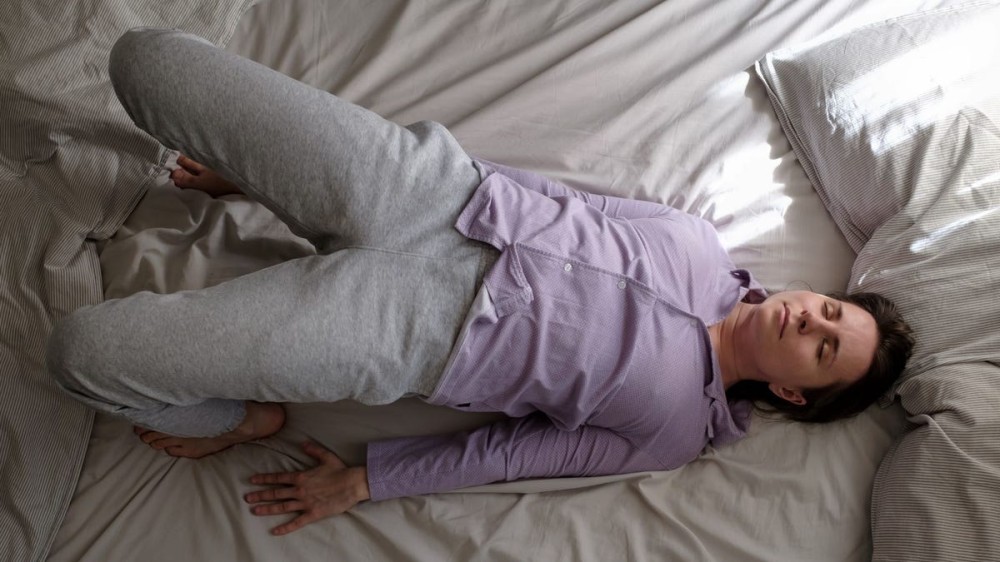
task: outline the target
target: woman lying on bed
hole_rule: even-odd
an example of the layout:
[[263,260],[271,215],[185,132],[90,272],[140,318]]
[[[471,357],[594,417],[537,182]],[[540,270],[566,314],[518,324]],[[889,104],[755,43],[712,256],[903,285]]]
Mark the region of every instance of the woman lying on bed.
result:
[[614,474],[675,468],[693,460],[709,445],[721,445],[745,436],[751,400],[766,400],[795,420],[826,421],[858,413],[889,387],[905,365],[912,341],[890,302],[871,294],[831,297],[800,291],[766,296],[748,272],[734,267],[708,222],[658,204],[582,193],[528,172],[469,158],[444,127],[427,121],[404,127],[179,31],[145,29],[128,32],[111,51],[110,74],[119,99],[136,124],[164,144],[206,164],[182,157],[174,183],[216,195],[242,192],[265,205],[318,249],[318,255],[294,260],[202,290],[163,295],[146,292],[78,310],[56,326],[48,347],[49,370],[62,387],[83,402],[133,421],[143,442],[174,456],[199,457],[277,432],[285,422],[281,402],[355,400],[368,404],[384,404],[409,395],[462,410],[505,412],[511,419],[464,434],[389,440],[370,444],[366,466],[347,468],[333,453],[309,442],[304,449],[320,463],[308,471],[252,476],[251,483],[282,486],[248,493],[255,514],[301,514],[272,531],[280,535],[363,502],[522,478]]

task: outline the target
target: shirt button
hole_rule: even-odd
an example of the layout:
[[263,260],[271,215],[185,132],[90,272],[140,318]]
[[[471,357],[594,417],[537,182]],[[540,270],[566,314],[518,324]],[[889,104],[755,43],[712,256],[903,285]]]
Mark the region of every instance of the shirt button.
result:
[[619,281],[617,285],[619,289],[625,289],[626,285],[626,282],[622,280],[623,281]]
[[570,263],[566,263],[564,266],[564,270],[569,273],[572,269],[572,265]]

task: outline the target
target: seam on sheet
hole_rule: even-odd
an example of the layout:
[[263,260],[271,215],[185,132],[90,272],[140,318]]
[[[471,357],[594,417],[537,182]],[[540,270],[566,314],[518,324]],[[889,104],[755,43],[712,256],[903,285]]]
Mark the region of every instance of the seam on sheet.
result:
[[243,4],[234,12],[234,16],[229,24],[223,30],[222,34],[218,40],[217,44],[221,47],[225,47],[235,34],[237,28],[248,10],[257,4],[266,0],[244,0]]
[[96,240],[107,240],[113,236],[135,210],[146,195],[159,173],[164,170],[171,151],[159,144],[159,153],[156,164],[147,173],[136,192],[121,205],[118,198],[112,201],[112,208],[119,210],[114,210],[88,233],[87,237]]

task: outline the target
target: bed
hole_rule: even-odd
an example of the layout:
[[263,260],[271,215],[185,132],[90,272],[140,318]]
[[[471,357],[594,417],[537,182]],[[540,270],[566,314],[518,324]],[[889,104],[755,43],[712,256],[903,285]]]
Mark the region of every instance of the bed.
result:
[[[853,70],[851,49],[895,34],[923,47],[913,30],[935,27],[935,21],[993,21],[998,4],[918,0],[527,1],[177,1],[168,9],[144,0],[96,0],[69,8],[17,0],[0,7],[4,74],[0,77],[3,325],[0,329],[0,450],[0,550],[10,560],[826,560],[1000,560],[1000,408],[1000,314],[989,298],[952,306],[954,295],[1000,291],[1000,241],[1000,153],[996,96],[975,99],[985,110],[964,117],[986,141],[936,167],[964,171],[957,202],[916,189],[840,188],[863,157],[842,161],[835,116],[809,101],[833,90],[801,91],[799,79],[822,85],[837,63]],[[313,438],[354,463],[363,462],[365,442],[401,435],[460,431],[497,419],[406,401],[378,408],[349,403],[288,405],[289,422],[279,434],[197,461],[167,457],[141,444],[125,421],[95,414],[60,393],[44,374],[44,343],[54,321],[79,306],[147,290],[164,293],[205,286],[316,251],[262,207],[241,196],[211,197],[174,188],[167,177],[177,158],[131,124],[111,92],[105,60],[112,43],[126,29],[141,25],[181,28],[403,124],[429,118],[447,125],[471,155],[542,173],[580,189],[668,204],[711,221],[734,260],[772,290],[807,288],[821,292],[871,286],[899,300],[922,340],[905,379],[881,404],[852,419],[814,427],[755,416],[748,439],[706,453],[690,465],[668,472],[500,483],[456,492],[370,503],[280,539],[267,535],[281,518],[255,518],[241,501],[254,472],[300,469],[310,463],[299,444]],[[932,277],[901,257],[948,241],[950,236],[966,244],[942,266],[963,275]],[[929,125],[911,120],[905,132],[914,137]],[[924,220],[935,222],[921,239],[911,232]],[[854,105],[887,101],[855,94]],[[954,331],[970,323],[974,337]],[[960,217],[934,215],[943,207]]]

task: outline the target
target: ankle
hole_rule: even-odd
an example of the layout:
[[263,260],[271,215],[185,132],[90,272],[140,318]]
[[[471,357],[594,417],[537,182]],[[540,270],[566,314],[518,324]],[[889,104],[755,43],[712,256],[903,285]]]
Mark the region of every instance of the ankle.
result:
[[266,437],[275,433],[284,425],[285,415],[283,407],[277,403],[268,403],[245,401],[246,413],[244,419],[233,431],[237,435],[254,438]]

